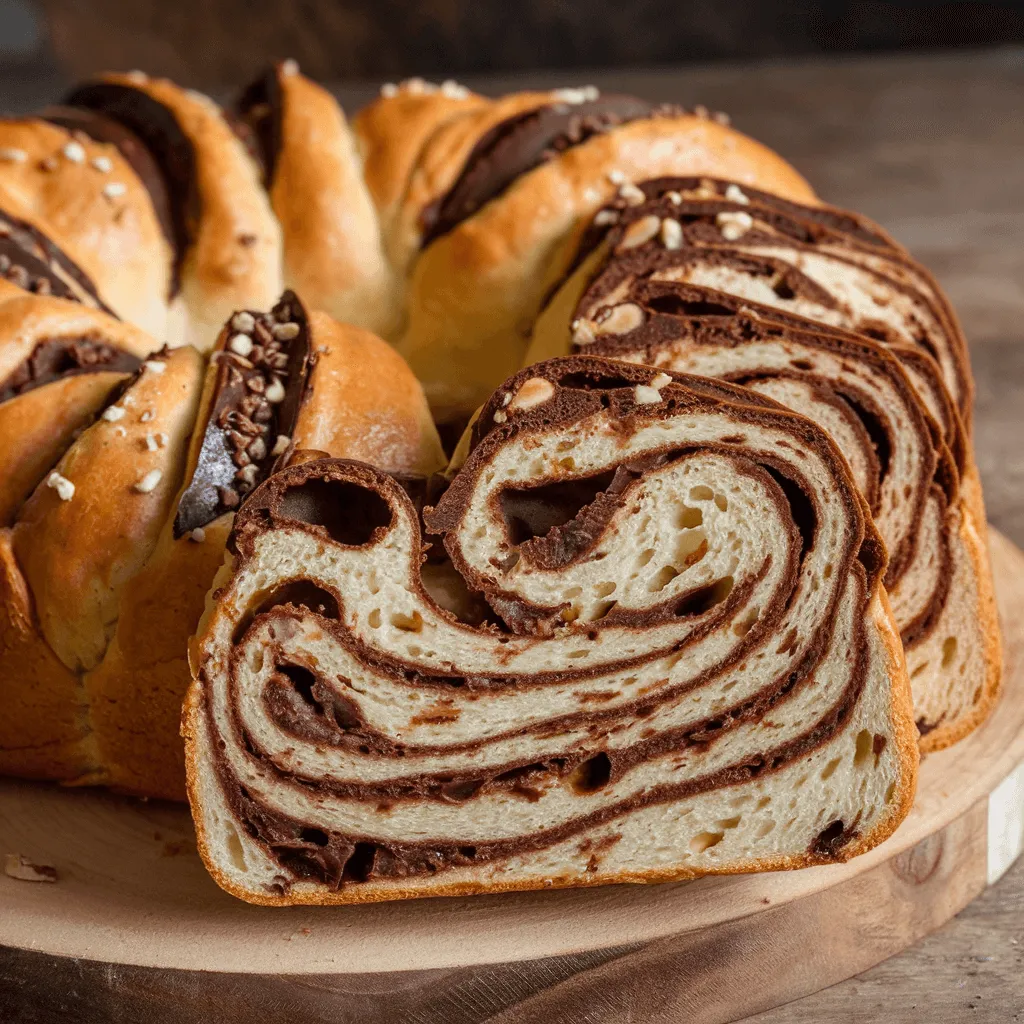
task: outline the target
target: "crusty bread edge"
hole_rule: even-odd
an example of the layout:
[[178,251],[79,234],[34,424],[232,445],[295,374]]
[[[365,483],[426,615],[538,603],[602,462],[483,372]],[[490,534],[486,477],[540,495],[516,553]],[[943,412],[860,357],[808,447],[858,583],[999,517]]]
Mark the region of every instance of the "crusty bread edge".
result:
[[269,907],[354,905],[415,898],[477,895],[623,884],[651,884],[684,881],[711,875],[732,875],[795,869],[821,864],[845,862],[877,846],[892,835],[910,811],[916,794],[919,759],[917,728],[914,723],[910,682],[902,647],[885,591],[879,584],[868,606],[884,645],[891,681],[889,713],[899,760],[898,800],[872,829],[841,848],[835,856],[826,859],[807,854],[753,860],[719,868],[680,868],[646,871],[625,871],[596,878],[576,874],[496,883],[470,882],[415,886],[367,885],[332,891],[295,891],[283,896],[238,885],[218,866],[210,851],[200,799],[200,773],[197,736],[198,716],[203,714],[203,687],[194,655],[214,619],[222,614],[213,597],[221,587],[230,586],[235,560],[230,553],[212,586],[205,613],[189,646],[193,677],[183,708],[182,735],[184,739],[187,790],[195,824],[197,848],[207,870],[219,887],[233,896],[250,904]]

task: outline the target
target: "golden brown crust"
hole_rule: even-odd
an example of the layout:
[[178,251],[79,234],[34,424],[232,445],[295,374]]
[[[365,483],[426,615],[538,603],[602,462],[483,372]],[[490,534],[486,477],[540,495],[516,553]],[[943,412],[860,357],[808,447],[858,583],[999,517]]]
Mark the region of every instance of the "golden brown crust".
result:
[[[0,446],[0,524],[10,525],[24,501],[69,446],[76,434],[90,424],[114,386],[124,377],[121,373],[88,373],[56,381],[0,403],[0,436],[9,442]],[[90,308],[71,301],[28,294],[4,281],[0,293],[0,383],[43,342],[86,338],[101,342],[143,359],[156,347],[152,338],[136,328]]]
[[0,447],[0,525],[10,526],[24,502],[71,444],[79,432],[91,423],[113,390],[126,377],[117,373],[95,373],[65,379],[28,392],[0,405],[0,437],[6,441]]
[[402,273],[419,250],[423,233],[420,222],[421,214],[426,206],[445,194],[455,182],[467,158],[479,140],[496,126],[510,118],[553,102],[556,98],[554,92],[517,92],[482,104],[475,104],[444,120],[426,140],[413,167],[395,220],[388,233],[388,249],[395,265]]
[[194,423],[203,370],[201,356],[192,348],[181,348],[146,367],[125,395],[73,444],[55,470],[75,487],[72,494],[62,496],[57,486],[41,485],[26,504],[14,529],[14,550],[35,600],[41,632],[63,663],[75,671],[92,668],[101,660],[114,627],[119,589],[137,572],[154,547],[184,470],[184,451]]
[[447,463],[422,390],[403,359],[385,342],[369,331],[339,323],[321,312],[310,315],[311,349],[314,359],[308,391],[309,398],[300,411],[294,439],[296,448],[324,451],[335,456],[365,461],[391,472],[429,474],[442,470]]
[[[224,548],[234,517],[225,514],[196,533],[175,539],[173,527],[177,498],[171,505],[157,544],[145,565],[124,587],[118,599],[117,629],[101,663],[83,678],[97,760],[103,767],[103,784],[132,794],[184,800],[183,748],[178,735],[183,697],[191,677],[187,661],[188,637],[196,630],[211,583],[224,560]],[[419,384],[392,348],[369,332],[337,323],[320,312],[310,316],[311,350],[315,358],[294,441],[301,447],[317,447],[333,455],[365,459],[393,471],[429,473],[440,468],[445,460]],[[211,363],[195,423],[206,426],[217,371]],[[202,437],[202,429],[193,432],[183,485],[187,486],[195,469]],[[222,350],[231,332],[224,330],[216,346]]]
[[450,118],[488,104],[485,98],[458,87],[437,88],[415,79],[381,91],[382,95],[358,113],[353,121],[353,129],[363,161],[363,174],[371,196],[378,209],[382,225],[390,225],[407,186],[410,174],[424,144],[437,128]]
[[768,189],[793,200],[814,202],[813,192],[799,174],[768,148],[712,120],[689,115],[662,116],[631,122],[572,148],[518,179],[504,194],[429,246],[416,261],[410,278],[407,328],[397,345],[423,383],[436,417],[442,422],[464,416],[481,403],[493,387],[517,369],[525,353],[527,331],[543,299],[552,249],[582,219],[588,219],[617,187],[608,174],[638,180],[674,174],[709,174]]
[[153,209],[147,190],[117,148],[38,119],[0,120],[0,148],[25,156],[0,162],[0,207],[37,225],[89,275],[105,302],[119,315],[163,341],[166,336],[173,253]]
[[983,649],[984,678],[979,683],[979,695],[970,711],[949,724],[940,724],[920,738],[920,747],[923,754],[943,749],[956,743],[982,724],[994,708],[1001,690],[1003,670],[1002,640],[990,561],[986,521],[980,481],[976,465],[971,461],[961,480],[960,519],[960,536],[972,564],[976,580],[978,623]]
[[104,75],[102,81],[138,89],[168,109],[192,145],[195,156],[196,189],[199,211],[194,235],[182,266],[182,291],[189,322],[186,336],[181,340],[208,351],[226,318],[237,308],[269,308],[281,290],[281,251],[280,230],[252,159],[211,98],[182,88],[167,80],[134,75]]
[[323,309],[332,316],[383,333],[394,329],[399,315],[397,288],[383,250],[376,212],[363,177],[353,139],[340,107],[329,93],[286,64],[275,69],[282,97],[281,137],[270,194],[273,207],[281,226],[284,251],[284,284],[296,290],[311,307]]
[[124,589],[120,599],[117,630],[101,664],[84,679],[99,761],[105,766],[105,784],[132,794],[184,801],[184,752],[178,735],[183,695],[190,679],[186,643],[201,615],[209,586],[224,559],[224,548],[233,517],[225,515],[204,529],[202,541],[190,537],[174,538],[172,524],[169,520],[149,561]]
[[61,663],[40,635],[29,590],[15,559],[10,529],[1,529],[0,534],[0,690],[4,711],[0,718],[0,772],[29,778],[73,780],[87,775],[95,762],[88,738],[87,711],[81,698],[78,677]]

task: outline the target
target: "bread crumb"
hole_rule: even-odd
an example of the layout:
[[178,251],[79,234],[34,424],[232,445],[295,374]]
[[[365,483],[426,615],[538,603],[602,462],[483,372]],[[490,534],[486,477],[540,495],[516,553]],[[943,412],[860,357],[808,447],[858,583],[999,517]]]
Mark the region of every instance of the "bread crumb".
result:
[[32,882],[55,883],[58,879],[56,868],[50,865],[34,863],[20,853],[5,854],[4,871],[7,876],[13,879]]

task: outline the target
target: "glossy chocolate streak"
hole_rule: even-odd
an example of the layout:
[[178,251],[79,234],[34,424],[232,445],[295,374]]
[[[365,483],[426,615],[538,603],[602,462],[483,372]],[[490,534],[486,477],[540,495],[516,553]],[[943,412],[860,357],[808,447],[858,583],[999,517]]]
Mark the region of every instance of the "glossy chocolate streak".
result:
[[44,109],[40,116],[44,120],[74,133],[81,133],[96,142],[114,145],[145,187],[162,232],[170,245],[176,249],[177,244],[171,200],[163,173],[152,153],[139,137],[124,124],[95,110],[71,106],[53,106]]
[[124,126],[147,148],[164,181],[164,191],[168,197],[170,232],[176,254],[173,271],[172,295],[176,294],[180,285],[181,264],[192,240],[200,212],[196,176],[196,158],[192,144],[169,108],[140,89],[128,85],[102,82],[81,85],[65,98],[65,105],[93,111]]
[[112,316],[116,316],[101,299],[91,278],[58,246],[34,226],[14,216],[0,208],[0,276],[21,288],[34,293],[85,302]]
[[84,337],[75,339],[53,339],[39,342],[28,357],[0,383],[0,404],[34,389],[67,377],[96,372],[134,373],[141,366],[141,360],[132,354],[105,343]]
[[280,65],[275,65],[246,87],[234,105],[231,122],[235,130],[262,168],[265,187],[269,191],[273,185],[278,157],[282,144],[283,93],[280,83]]
[[[245,336],[252,346],[248,358],[227,349],[215,354],[218,369],[212,399],[195,471],[180,499],[173,528],[176,537],[207,525],[221,515],[238,507],[240,499],[268,475],[278,455],[273,454],[278,436],[290,438],[306,392],[311,348],[307,313],[295,294],[288,291],[270,314],[251,313],[255,328]],[[298,334],[282,341],[273,334],[285,324],[298,325]],[[275,402],[266,397],[276,385],[283,385],[284,397]],[[228,340],[240,334],[228,323]]]
[[571,148],[620,125],[662,112],[680,112],[678,108],[661,107],[629,96],[609,95],[581,104],[556,103],[519,114],[499,123],[482,136],[468,156],[459,176],[447,193],[426,207],[421,214],[422,248],[451,231],[504,191],[520,176]]

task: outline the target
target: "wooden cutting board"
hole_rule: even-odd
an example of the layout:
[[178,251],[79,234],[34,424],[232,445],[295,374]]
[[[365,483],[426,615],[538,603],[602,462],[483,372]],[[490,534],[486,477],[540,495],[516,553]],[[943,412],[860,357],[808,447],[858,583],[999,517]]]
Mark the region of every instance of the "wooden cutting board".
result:
[[730,1021],[840,981],[903,949],[950,918],[1007,869],[1024,844],[1024,553],[995,531],[990,538],[1007,655],[1003,700],[985,725],[960,744],[924,759],[914,811],[892,838],[872,852],[845,865],[654,886],[624,886],[332,908],[258,908],[236,901],[213,885],[196,855],[188,813],[184,807],[0,780],[0,855],[15,852],[58,869],[56,885],[0,878],[0,1022],[126,1021],[150,1024],[287,1022],[462,1024]]

